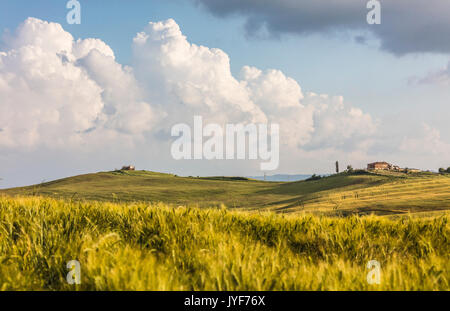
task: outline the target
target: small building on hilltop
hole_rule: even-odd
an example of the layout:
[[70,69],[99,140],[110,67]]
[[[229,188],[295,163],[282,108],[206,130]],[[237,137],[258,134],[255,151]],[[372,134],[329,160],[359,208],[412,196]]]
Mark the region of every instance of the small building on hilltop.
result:
[[418,169],[404,168],[400,168],[399,166],[390,164],[391,163],[383,162],[375,162],[373,163],[369,163],[367,166],[367,170],[383,170],[399,172],[410,173],[418,173],[422,171]]
[[121,170],[123,170],[134,171],[135,169],[135,167],[131,165],[127,166],[123,166]]
[[367,169],[370,170],[391,170],[395,167],[391,164],[386,162],[373,162],[375,163],[370,163],[367,165]]

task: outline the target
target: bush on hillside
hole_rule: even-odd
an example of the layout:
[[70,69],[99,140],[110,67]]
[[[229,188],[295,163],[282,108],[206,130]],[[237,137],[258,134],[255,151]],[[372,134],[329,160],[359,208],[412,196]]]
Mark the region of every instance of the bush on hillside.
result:
[[306,179],[306,181],[310,181],[319,180],[322,178],[323,178],[323,177],[319,175],[313,174],[312,176]]

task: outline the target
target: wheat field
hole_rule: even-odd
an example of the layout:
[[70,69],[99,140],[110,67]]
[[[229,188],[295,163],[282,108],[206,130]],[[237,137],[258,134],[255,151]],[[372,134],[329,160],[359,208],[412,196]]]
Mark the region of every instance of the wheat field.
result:
[[73,201],[84,200],[122,203],[145,202],[161,202],[173,205],[194,206],[209,208],[225,205],[234,209],[258,211],[264,210],[285,213],[309,212],[319,214],[344,216],[353,214],[402,215],[410,213],[439,213],[450,209],[450,174],[443,175],[428,173],[410,174],[381,172],[347,173],[336,174],[319,180],[291,182],[268,182],[238,179],[231,177],[180,177],[175,175],[144,171],[113,171],[75,176],[31,186],[8,189],[0,189],[0,195],[19,196],[38,195]]
[[[326,217],[303,213],[288,215],[252,212],[231,211],[226,208],[203,208],[175,207],[164,204],[87,202],[37,197],[0,197],[0,290],[449,290],[450,255],[448,213],[437,217],[402,217],[392,218],[377,216]],[[81,284],[70,284],[66,281],[67,261],[78,260],[81,266]],[[381,265],[380,284],[368,284],[366,263],[376,259]]]

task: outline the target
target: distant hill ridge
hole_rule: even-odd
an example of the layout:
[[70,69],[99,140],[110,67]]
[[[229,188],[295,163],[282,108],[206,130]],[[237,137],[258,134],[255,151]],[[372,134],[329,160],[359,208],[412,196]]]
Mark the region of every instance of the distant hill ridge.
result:
[[17,195],[46,196],[74,201],[84,201],[88,200],[120,202],[161,202],[178,206],[218,207],[237,208],[244,210],[271,211],[287,213],[308,212],[330,215],[368,214],[393,215],[421,212],[437,212],[450,209],[450,174],[421,173],[411,174],[388,172],[372,172],[342,173],[325,177],[315,180],[308,180],[285,182],[276,181],[268,182],[240,177],[180,177],[175,175],[145,171],[114,171],[88,174],[71,177],[31,186],[0,190],[0,195]]
[[313,175],[297,174],[277,174],[273,175],[266,175],[266,177],[262,176],[246,176],[249,178],[259,180],[274,181],[285,182],[298,181],[304,180],[311,177]]

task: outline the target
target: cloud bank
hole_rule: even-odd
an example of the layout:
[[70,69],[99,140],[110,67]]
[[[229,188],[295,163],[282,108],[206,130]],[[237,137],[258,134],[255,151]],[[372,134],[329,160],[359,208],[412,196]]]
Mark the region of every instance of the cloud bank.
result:
[[266,31],[275,36],[286,34],[306,35],[319,33],[324,34],[337,34],[349,31],[355,31],[363,34],[356,37],[358,42],[365,42],[364,35],[367,31],[380,40],[381,48],[389,52],[399,55],[422,52],[443,53],[450,53],[450,41],[442,38],[450,38],[450,20],[447,15],[450,10],[450,2],[446,0],[396,0],[380,1],[382,12],[380,25],[367,25],[366,16],[369,11],[366,7],[368,0],[339,0],[321,1],[299,0],[281,0],[277,1],[263,0],[193,0],[215,15],[221,17],[233,15],[243,16],[246,20],[245,27],[247,34],[251,36],[257,35],[262,31]]
[[[346,104],[342,97],[303,91],[298,82],[276,69],[264,70],[245,65],[237,78],[231,74],[229,57],[224,51],[190,43],[174,20],[151,22],[133,39],[133,57],[131,66],[123,66],[116,61],[112,49],[101,40],[90,38],[76,40],[58,24],[28,17],[5,41],[5,48],[0,54],[0,157],[6,158],[8,163],[36,155],[50,159],[56,154],[61,158],[67,157],[67,165],[82,158],[93,168],[114,163],[119,167],[124,159],[139,159],[144,163],[143,157],[151,157],[154,171],[164,167],[177,168],[169,156],[171,127],[177,123],[192,123],[195,114],[202,116],[205,123],[242,123],[267,122],[280,124],[280,154],[285,163],[280,165],[286,170],[301,157],[333,159],[339,156],[364,161],[379,129],[378,121],[360,109]],[[199,163],[195,170],[214,172],[218,163]],[[249,168],[247,164],[235,162],[231,174],[242,173],[241,168]],[[405,140],[404,147],[409,149],[416,142]]]
[[58,24],[47,22],[30,17],[17,30],[14,36],[6,41],[8,49],[0,54],[0,94],[2,99],[0,119],[0,143],[1,147],[16,148],[46,145],[50,148],[111,143],[128,136],[128,141],[134,141],[156,133],[169,133],[172,125],[181,122],[190,122],[194,115],[202,115],[206,122],[227,123],[274,122],[282,124],[282,142],[291,147],[317,148],[351,146],[355,139],[363,139],[376,129],[372,118],[357,108],[346,107],[341,97],[333,98],[327,95],[304,94],[296,81],[277,70],[262,71],[256,68],[245,66],[239,78],[233,77],[230,70],[230,61],[226,52],[189,43],[174,20],[150,23],[133,40],[133,68],[118,64],[110,47],[98,39],[76,40]]

